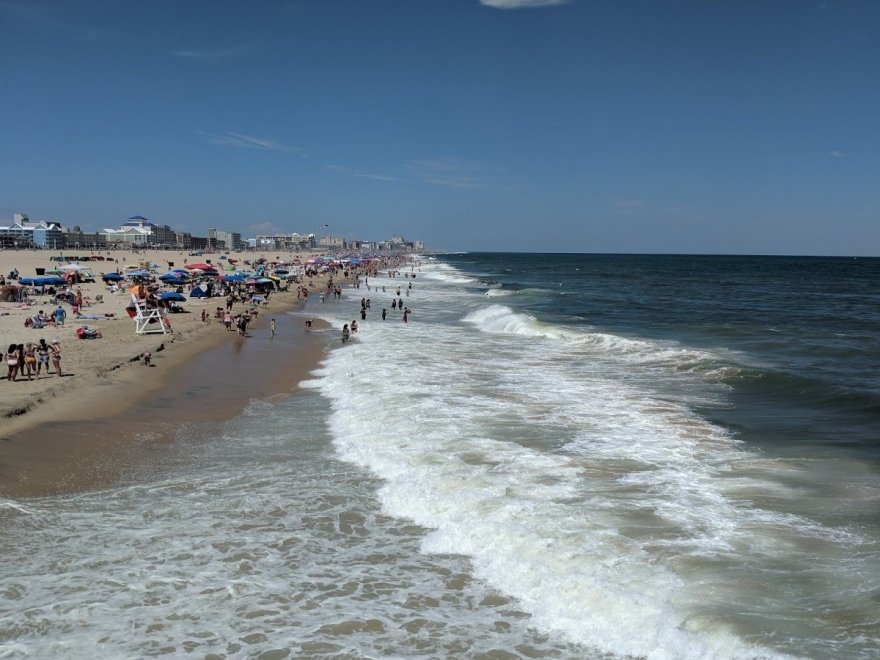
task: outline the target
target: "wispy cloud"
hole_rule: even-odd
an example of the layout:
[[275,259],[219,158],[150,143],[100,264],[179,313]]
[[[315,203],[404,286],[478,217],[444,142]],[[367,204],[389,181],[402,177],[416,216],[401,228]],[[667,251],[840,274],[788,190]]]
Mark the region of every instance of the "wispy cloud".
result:
[[335,165],[325,165],[326,169],[348,175],[358,177],[381,181],[396,182],[404,181],[397,177],[379,174],[365,172],[361,170],[348,168]]
[[431,184],[462,188],[482,188],[494,186],[488,179],[491,175],[501,171],[485,163],[452,157],[443,157],[435,159],[409,161],[407,167],[412,176]]
[[182,49],[169,52],[175,56],[189,59],[206,60],[222,59],[236,56],[247,51],[247,47],[240,46],[215,49]]
[[494,8],[507,10],[510,9],[519,9],[534,8],[566,4],[568,0],[479,0],[481,4]]
[[62,19],[65,7],[51,7],[41,3],[29,2],[24,3],[14,2],[0,2],[0,15],[13,20],[31,24],[27,30],[45,27],[55,31],[60,34],[82,41],[94,42],[106,36],[106,32],[93,27],[70,22]]
[[636,216],[641,214],[644,206],[642,201],[631,199],[615,200],[614,205],[615,213],[620,216]]
[[250,232],[268,234],[278,234],[283,233],[283,230],[271,222],[266,222],[256,223],[248,226],[247,228]]
[[830,155],[835,158],[840,158],[844,156],[844,152],[837,150],[830,150]]
[[284,144],[270,139],[245,135],[233,132],[216,133],[200,132],[198,133],[205,136],[208,142],[223,146],[271,151],[294,153],[300,155],[304,155],[303,150],[298,147]]

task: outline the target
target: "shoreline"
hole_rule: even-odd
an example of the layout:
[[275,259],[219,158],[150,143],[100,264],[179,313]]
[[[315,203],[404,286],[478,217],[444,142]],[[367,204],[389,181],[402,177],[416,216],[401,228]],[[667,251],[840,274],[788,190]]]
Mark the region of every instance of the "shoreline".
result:
[[[316,324],[311,334],[292,323],[307,301],[296,298],[296,291],[272,293],[269,307],[260,309],[245,338],[227,331],[214,318],[201,322],[201,309],[214,309],[223,298],[187,299],[183,306],[192,313],[171,315],[173,334],[135,335],[133,322],[124,311],[129,296],[106,296],[103,303],[93,304],[87,311],[99,310],[116,316],[85,322],[104,333],[100,340],[77,340],[74,333],[81,321],[69,320],[63,328],[30,329],[23,326],[23,319],[43,308],[53,309],[47,304],[11,309],[8,303],[0,303],[6,313],[0,319],[0,335],[5,343],[27,341],[62,339],[62,379],[56,376],[10,382],[3,378],[4,398],[0,418],[0,496],[25,497],[100,487],[113,482],[113,478],[81,478],[70,475],[83,461],[96,460],[113,463],[119,443],[93,437],[65,443],[58,438],[80,436],[80,430],[99,424],[121,437],[128,435],[129,419],[146,406],[158,406],[159,425],[178,417],[181,423],[189,419],[185,411],[163,397],[163,392],[179,390],[181,401],[187,398],[179,388],[194,368],[210,384],[216,377],[216,387],[207,393],[198,382],[189,386],[207,396],[223,400],[224,405],[205,417],[215,422],[226,421],[242,411],[251,398],[295,391],[297,383],[317,367],[324,354],[318,343],[323,329]],[[105,289],[96,268],[97,283],[80,285],[85,295],[93,298]],[[268,340],[284,348],[282,359],[258,349]],[[319,291],[327,279],[323,276],[311,279],[309,289]],[[278,336],[270,338],[268,318],[278,321]],[[0,250],[0,265],[5,274],[11,266],[4,252]],[[146,367],[140,359],[145,351],[152,352],[152,366]],[[18,269],[25,275],[21,251],[14,254]],[[292,387],[285,388],[281,374],[286,366],[285,381],[295,376]],[[30,253],[45,264],[50,254]],[[152,255],[125,255],[130,258],[153,260]],[[272,392],[260,383],[272,383]],[[231,364],[235,375],[225,372]],[[242,383],[229,383],[230,376]],[[117,264],[104,262],[106,269]],[[210,373],[213,364],[218,374]]]

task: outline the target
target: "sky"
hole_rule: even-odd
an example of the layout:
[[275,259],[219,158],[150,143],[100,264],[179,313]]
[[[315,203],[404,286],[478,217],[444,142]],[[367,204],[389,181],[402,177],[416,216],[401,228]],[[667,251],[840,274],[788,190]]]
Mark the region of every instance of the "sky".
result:
[[561,252],[880,255],[880,3],[875,0],[673,0],[75,0],[0,0],[0,224],[17,212],[89,230],[118,226],[134,214],[201,236],[211,227],[254,236],[259,233],[319,233],[373,241],[399,234],[439,250]]

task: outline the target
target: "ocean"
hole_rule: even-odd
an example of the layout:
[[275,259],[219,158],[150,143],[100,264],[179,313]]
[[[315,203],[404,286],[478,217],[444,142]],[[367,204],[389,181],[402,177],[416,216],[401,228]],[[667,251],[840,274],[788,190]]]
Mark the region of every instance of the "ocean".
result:
[[[293,395],[252,400],[243,414],[221,425],[185,422],[159,450],[145,438],[144,463],[118,486],[70,495],[0,501],[0,658],[244,657],[413,658],[877,658],[880,645],[880,259],[470,253],[423,257],[393,278],[383,275],[346,290],[341,301],[311,299],[291,324],[318,317],[329,322],[326,360]],[[341,326],[356,318],[361,327],[346,346],[339,339]],[[409,322],[390,304],[399,289]],[[360,318],[360,298],[371,299],[366,321]]]

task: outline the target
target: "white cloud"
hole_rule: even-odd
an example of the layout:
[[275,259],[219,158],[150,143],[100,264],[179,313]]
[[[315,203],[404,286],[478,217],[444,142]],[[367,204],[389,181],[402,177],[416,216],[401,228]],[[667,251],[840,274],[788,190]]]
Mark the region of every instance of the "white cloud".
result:
[[838,150],[831,150],[830,153],[831,156],[836,158],[840,158],[846,155],[842,152]]
[[619,216],[637,216],[642,213],[644,206],[643,202],[639,200],[628,199],[614,201],[615,213]]
[[169,54],[179,57],[191,59],[201,59],[205,60],[212,59],[221,59],[234,56],[245,52],[247,49],[243,47],[228,47],[230,48],[191,50],[184,49],[173,51]]
[[333,171],[352,176],[364,178],[381,181],[396,182],[402,181],[402,179],[386,175],[370,173],[355,169],[352,169],[335,165],[325,165],[325,168]]
[[261,223],[256,223],[248,226],[247,229],[252,232],[257,233],[272,234],[279,233],[283,233],[282,230],[271,222],[263,222]]
[[460,188],[483,188],[490,187],[491,183],[486,180],[488,176],[501,170],[478,161],[470,161],[453,157],[442,157],[434,159],[409,161],[407,168],[413,176],[427,183]]
[[479,0],[483,5],[499,9],[514,9],[535,8],[565,4],[568,0]]
[[304,155],[303,150],[298,147],[283,144],[274,140],[246,135],[228,131],[221,134],[202,132],[198,132],[205,136],[210,143],[225,146],[255,149],[269,151],[276,151],[293,153]]

